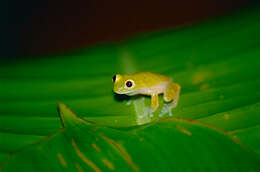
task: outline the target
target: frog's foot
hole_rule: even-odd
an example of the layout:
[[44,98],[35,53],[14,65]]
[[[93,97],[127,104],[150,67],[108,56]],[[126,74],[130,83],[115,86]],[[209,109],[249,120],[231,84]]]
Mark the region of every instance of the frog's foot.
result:
[[170,106],[169,105],[165,105],[162,110],[162,112],[159,116],[161,117],[168,113],[170,117],[171,115],[172,117],[172,112]]
[[[171,102],[168,107],[169,110],[167,111],[171,112],[172,109],[176,107],[178,102],[181,88],[179,84],[173,83],[169,83],[171,84],[168,84],[164,94],[164,101],[167,102]],[[169,113],[170,116],[173,114]]]

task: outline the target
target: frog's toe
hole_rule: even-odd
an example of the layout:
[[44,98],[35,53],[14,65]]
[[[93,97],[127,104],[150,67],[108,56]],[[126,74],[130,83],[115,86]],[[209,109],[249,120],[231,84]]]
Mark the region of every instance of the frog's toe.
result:
[[172,117],[172,113],[171,109],[172,109],[170,105],[165,105],[162,110],[162,113],[163,115],[168,113],[170,117],[171,115]]

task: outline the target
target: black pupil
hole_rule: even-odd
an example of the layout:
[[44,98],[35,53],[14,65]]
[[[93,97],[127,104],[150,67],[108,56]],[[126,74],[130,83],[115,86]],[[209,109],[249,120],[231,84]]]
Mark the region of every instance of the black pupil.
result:
[[114,83],[116,79],[116,75],[114,75],[112,79],[113,81]]
[[132,86],[132,82],[131,81],[127,81],[126,84],[127,87],[131,87]]

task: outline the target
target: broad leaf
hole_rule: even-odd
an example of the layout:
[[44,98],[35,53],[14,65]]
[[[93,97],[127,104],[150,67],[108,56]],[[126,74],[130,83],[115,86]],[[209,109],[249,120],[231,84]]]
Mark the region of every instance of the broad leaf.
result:
[[[169,116],[169,113],[163,113],[162,109],[166,105],[160,96],[160,109],[151,117],[146,113],[150,105],[150,98],[142,96],[134,97],[116,97],[112,91],[113,84],[110,80],[115,73],[128,73],[146,71],[150,71],[166,75],[181,85],[182,89],[178,106],[172,110],[172,118],[195,119],[222,129],[234,136],[250,149],[259,155],[260,151],[260,78],[260,22],[260,6],[257,7],[209,22],[177,30],[170,30],[166,32],[152,34],[133,39],[116,45],[105,45],[80,51],[55,56],[33,59],[7,61],[0,63],[0,162],[4,162],[10,153],[22,148],[23,152],[28,152],[24,148],[33,149],[32,144],[58,131],[62,128],[57,111],[57,101],[62,101],[74,110],[79,117],[99,124],[102,131],[117,132],[108,126],[121,127],[132,127],[141,132],[147,128],[137,127],[144,124],[150,128],[147,135],[155,144],[158,138],[152,137],[161,131],[160,127],[168,125],[172,129],[179,124],[184,127],[194,125],[189,123],[169,120],[161,121],[157,123],[152,122]],[[158,154],[158,166],[164,164],[164,154]],[[165,138],[158,143],[166,144],[172,133],[166,133]],[[124,132],[120,130],[118,137],[124,140]],[[41,144],[53,144],[51,139]],[[64,136],[65,131],[52,140]],[[228,152],[224,153],[221,150],[222,157],[227,156]],[[140,152],[135,156],[146,156]],[[43,156],[47,156],[48,152],[43,152]],[[179,146],[180,151],[186,149]],[[196,158],[202,158],[199,153]],[[202,138],[207,142],[207,137]],[[206,132],[200,125],[200,129]],[[83,145],[83,151],[87,151]],[[32,153],[29,157],[34,157]],[[130,149],[129,154],[133,153]]]
[[4,171],[34,171],[93,171],[97,172],[104,171],[190,171],[194,170],[199,171],[256,171],[260,170],[259,164],[260,162],[255,155],[247,150],[236,140],[229,137],[224,133],[208,126],[193,122],[183,120],[171,119],[160,120],[159,122],[132,128],[110,128],[90,123],[79,118],[69,109],[64,105],[60,103],[60,113],[64,128],[57,133],[28,148],[21,151],[12,156],[4,165],[2,169]]

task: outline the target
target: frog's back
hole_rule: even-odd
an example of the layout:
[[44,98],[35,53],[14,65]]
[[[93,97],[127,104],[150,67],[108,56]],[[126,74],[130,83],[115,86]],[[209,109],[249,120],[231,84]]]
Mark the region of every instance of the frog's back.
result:
[[140,84],[147,87],[151,87],[162,84],[162,83],[166,82],[170,82],[171,80],[171,79],[165,76],[158,74],[150,72],[142,72],[134,74],[138,79],[136,80],[143,82],[141,83]]
[[163,75],[154,73],[152,72],[141,72],[136,74],[139,75],[143,77],[145,80],[145,78],[149,78],[157,81],[162,81],[162,82],[166,81],[166,82],[170,80],[171,79]]

